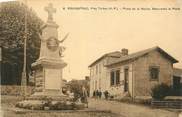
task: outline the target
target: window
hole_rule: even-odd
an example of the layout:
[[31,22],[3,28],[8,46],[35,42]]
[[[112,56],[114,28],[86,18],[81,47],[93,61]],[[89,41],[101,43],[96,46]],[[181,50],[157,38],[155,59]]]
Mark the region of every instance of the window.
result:
[[93,76],[93,68],[91,68],[90,71],[90,76]]
[[116,73],[116,85],[120,84],[120,70],[117,70]]
[[158,80],[159,78],[159,67],[155,66],[151,66],[149,69],[150,73],[150,79],[153,80]]
[[116,71],[111,71],[110,74],[110,79],[111,81],[110,80],[111,86],[115,85],[119,85],[120,83],[120,70],[114,70]]
[[99,77],[99,90],[101,87],[101,79]]
[[103,66],[105,66],[107,62],[106,61],[105,59],[103,62]]
[[96,75],[98,72],[98,65],[96,65]]
[[113,70],[110,74],[111,81],[110,82],[112,87],[115,83],[113,82],[115,81],[114,78],[115,80],[114,76],[114,72]]
[[102,67],[100,63],[99,65],[99,73],[101,73],[101,67]]

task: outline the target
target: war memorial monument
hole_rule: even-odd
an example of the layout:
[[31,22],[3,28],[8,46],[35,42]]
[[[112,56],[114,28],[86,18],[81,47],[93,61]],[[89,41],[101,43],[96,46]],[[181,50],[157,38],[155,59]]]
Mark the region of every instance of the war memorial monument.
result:
[[56,11],[55,7],[54,9],[51,3],[49,6],[44,8],[46,12],[47,10],[48,14],[48,19],[46,23],[42,26],[42,33],[40,36],[41,40],[40,55],[38,60],[32,64],[32,67],[34,71],[35,85],[35,91],[31,96],[27,97],[24,101],[18,102],[17,107],[31,109],[35,110],[48,109],[55,109],[60,110],[69,109],[73,109],[77,106],[83,106],[83,104],[77,104],[70,99],[69,96],[63,94],[62,91],[62,80],[63,68],[67,65],[62,59],[62,54],[63,50],[64,50],[62,46],[58,45],[64,41],[66,37],[61,40],[62,41],[58,40],[58,30],[57,30],[59,26],[53,21],[53,15]]

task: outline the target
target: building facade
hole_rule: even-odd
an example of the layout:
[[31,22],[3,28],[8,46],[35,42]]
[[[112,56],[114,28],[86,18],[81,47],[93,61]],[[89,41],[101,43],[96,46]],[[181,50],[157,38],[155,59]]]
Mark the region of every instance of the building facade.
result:
[[[177,62],[179,62],[159,47],[154,47],[148,49],[131,54],[128,54],[128,50],[126,49],[122,49],[122,51],[117,53],[117,57],[114,57],[108,54],[106,54],[107,56],[102,57],[94,62],[89,66],[91,71],[90,76],[90,94],[92,95],[94,90],[99,90],[103,92],[107,90],[111,95],[115,96],[119,95],[123,96],[127,95],[132,97],[134,98],[138,96],[150,96],[151,92],[151,88],[158,84],[164,83],[170,85],[174,84],[173,83],[173,64]],[[103,69],[100,72],[99,69]]]
[[98,91],[104,92],[104,91],[109,89],[110,87],[109,82],[110,82],[107,76],[107,69],[106,65],[112,61],[116,61],[121,56],[121,52],[117,51],[109,53],[108,53],[104,55],[98,59],[89,66],[90,70],[90,96],[94,95],[93,94],[93,91],[100,90]]

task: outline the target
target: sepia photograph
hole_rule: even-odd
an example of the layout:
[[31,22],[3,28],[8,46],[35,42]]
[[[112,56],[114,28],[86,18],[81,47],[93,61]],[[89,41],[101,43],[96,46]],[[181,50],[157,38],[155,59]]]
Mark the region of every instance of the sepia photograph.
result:
[[182,117],[182,0],[0,0],[0,93],[0,117]]

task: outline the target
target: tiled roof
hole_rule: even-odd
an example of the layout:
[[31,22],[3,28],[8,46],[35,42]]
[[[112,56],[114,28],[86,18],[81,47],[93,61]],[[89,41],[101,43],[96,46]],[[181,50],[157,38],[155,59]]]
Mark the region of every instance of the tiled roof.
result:
[[160,52],[162,54],[167,58],[173,62],[173,63],[177,63],[179,61],[177,60],[170,55],[159,47],[157,46],[155,47],[154,47],[144,50],[131,54],[130,54],[126,56],[124,56],[113,62],[111,62],[105,66],[108,66],[119,63],[125,61],[132,59],[134,59],[142,56],[152,51],[156,50]]
[[102,56],[88,66],[91,67],[101,60],[102,59],[108,56],[113,57],[118,57],[118,59],[121,55],[121,52],[119,51],[115,51],[113,52],[107,53]]

